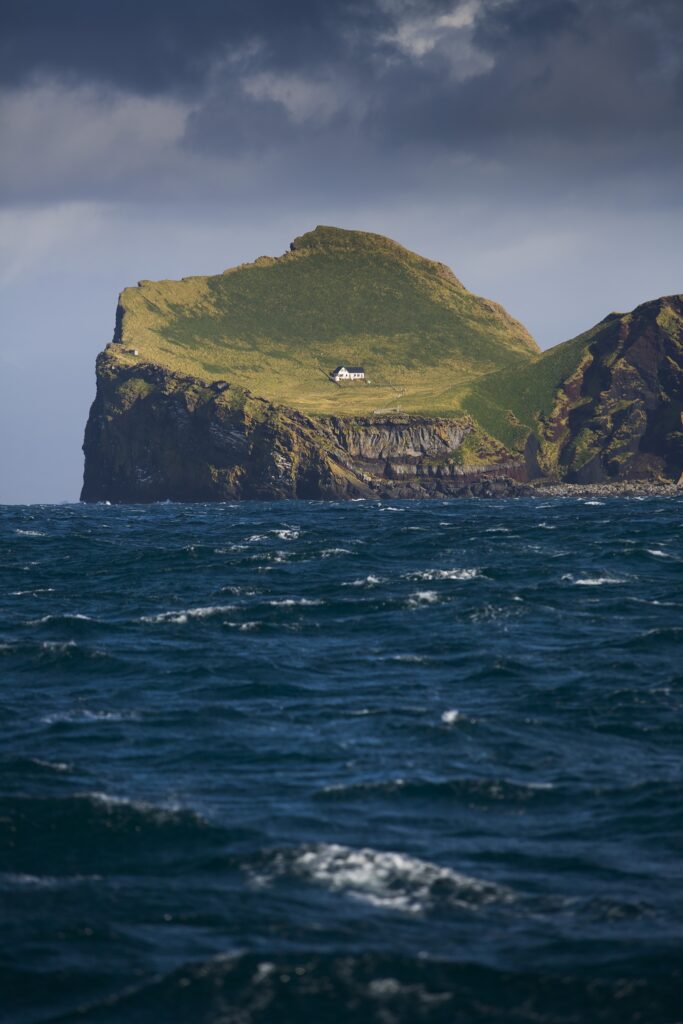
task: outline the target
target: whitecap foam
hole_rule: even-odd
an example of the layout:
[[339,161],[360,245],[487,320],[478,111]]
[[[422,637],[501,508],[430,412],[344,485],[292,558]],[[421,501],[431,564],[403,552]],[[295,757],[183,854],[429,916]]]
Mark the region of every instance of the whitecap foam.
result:
[[361,586],[370,587],[379,585],[384,582],[383,578],[373,575],[368,575],[366,577],[352,581],[342,583],[342,586],[350,586],[359,587]]
[[653,556],[663,558],[670,558],[674,557],[670,554],[660,549],[646,549],[647,553]]
[[77,709],[67,711],[55,712],[41,717],[40,721],[46,724],[81,722],[105,721],[116,722],[137,720],[140,716],[138,712],[132,711],[120,711]]
[[40,625],[55,621],[69,620],[84,621],[94,621],[90,616],[80,613],[62,613],[60,614],[47,614],[38,619],[30,620],[25,624],[30,625]]
[[102,876],[97,874],[89,875],[56,876],[36,875],[25,873],[14,873],[10,872],[0,874],[0,886],[12,888],[17,887],[46,888],[55,888],[75,885],[102,880]]
[[99,807],[110,813],[114,813],[117,809],[124,808],[131,810],[158,824],[190,818],[201,824],[206,824],[205,820],[196,812],[177,803],[155,804],[142,800],[135,800],[127,797],[109,794],[102,791],[96,791],[77,794],[73,797]]
[[338,547],[333,548],[323,549],[320,554],[322,558],[326,558],[333,557],[337,555],[346,554],[350,554],[353,552],[349,549]]
[[455,907],[474,909],[479,905],[495,901],[511,901],[515,896],[509,889],[400,852],[375,850],[371,848],[353,848],[337,844],[321,844],[296,851],[277,853],[264,873],[254,878],[260,885],[276,877],[292,875],[315,883],[359,901],[384,909],[417,914],[445,904]]
[[39,594],[50,593],[55,592],[55,588],[47,587],[49,588],[37,588],[34,590],[20,590],[11,592],[11,596],[36,596]]
[[277,607],[291,607],[295,606],[308,607],[319,606],[324,603],[322,600],[302,598],[297,599],[291,598],[284,599],[275,599],[268,602],[269,605]]
[[409,604],[412,606],[416,606],[424,604],[432,604],[438,602],[439,596],[436,591],[417,591],[409,597]]
[[29,759],[36,765],[61,773],[71,772],[73,766],[65,762],[53,762],[36,757]]
[[456,709],[449,709],[442,712],[441,717],[441,721],[445,724],[450,725],[455,723],[460,717],[460,712]]
[[224,605],[208,606],[164,612],[149,616],[142,616],[139,621],[149,623],[156,624],[169,622],[179,624],[185,624],[191,619],[201,619],[235,610],[236,606],[234,605]]
[[412,572],[405,574],[405,578],[417,580],[431,581],[442,580],[465,581],[471,580],[482,576],[481,570],[477,568],[453,568],[451,569],[429,569]]
[[587,577],[582,580],[576,580],[572,581],[575,587],[601,587],[604,585],[626,583],[626,580],[618,580],[614,577]]
[[584,502],[584,505],[589,506],[604,506],[605,504],[606,503],[598,500],[589,500]]
[[16,535],[30,537],[43,537],[47,535],[43,532],[35,530],[16,529],[15,532]]
[[271,531],[274,535],[283,540],[294,540],[299,538],[300,534],[300,530],[296,528],[289,529],[278,529]]

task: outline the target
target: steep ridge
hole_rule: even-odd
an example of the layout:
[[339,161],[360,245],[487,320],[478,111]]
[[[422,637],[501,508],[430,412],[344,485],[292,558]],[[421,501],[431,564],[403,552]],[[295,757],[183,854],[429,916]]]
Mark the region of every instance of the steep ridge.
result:
[[616,480],[653,479],[661,476],[678,479],[683,469],[683,295],[677,295],[646,302],[627,314],[613,313],[579,337],[550,349],[525,371],[491,375],[477,384],[462,404],[480,424],[514,450],[527,441],[531,430],[538,439],[538,462],[544,474],[571,482],[594,483]]

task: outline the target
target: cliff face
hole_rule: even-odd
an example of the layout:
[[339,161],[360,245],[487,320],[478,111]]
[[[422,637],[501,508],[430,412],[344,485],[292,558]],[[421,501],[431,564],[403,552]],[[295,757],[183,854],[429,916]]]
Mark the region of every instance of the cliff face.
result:
[[109,348],[97,360],[98,386],[85,434],[85,473],[82,500],[117,502],[167,500],[202,501],[244,498],[284,498],[419,497],[508,492],[511,480],[528,479],[527,462],[477,430],[471,419],[392,415],[346,418],[308,415],[251,396],[245,390],[175,374],[154,365],[123,366]]
[[620,480],[651,479],[662,476],[677,480],[683,470],[683,295],[659,299],[639,306],[630,314],[609,316],[592,331],[575,369],[559,387],[553,411],[539,423],[543,440],[541,458],[546,470],[570,482],[593,483]]

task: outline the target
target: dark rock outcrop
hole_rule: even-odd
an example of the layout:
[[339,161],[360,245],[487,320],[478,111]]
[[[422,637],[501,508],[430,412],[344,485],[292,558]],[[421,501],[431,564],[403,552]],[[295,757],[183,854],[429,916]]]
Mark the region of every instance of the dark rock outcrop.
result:
[[559,388],[555,408],[541,428],[545,466],[567,482],[590,484],[619,480],[678,479],[683,469],[683,296],[678,295],[647,302],[629,314],[609,316],[595,329],[577,368]]
[[526,461],[480,433],[470,418],[434,418],[399,414],[349,418],[310,416],[254,397],[244,390],[176,375],[155,365],[123,366],[107,350],[97,359],[98,386],[85,433],[85,471],[82,500],[124,502],[165,500],[204,501],[243,498],[283,498],[422,497],[473,494],[510,494],[516,482],[529,477]]

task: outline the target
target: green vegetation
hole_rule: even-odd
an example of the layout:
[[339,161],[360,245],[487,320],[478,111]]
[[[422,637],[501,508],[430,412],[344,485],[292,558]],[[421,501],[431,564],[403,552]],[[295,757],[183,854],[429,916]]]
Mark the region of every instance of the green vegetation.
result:
[[[348,416],[387,410],[445,416],[460,410],[475,380],[499,370],[512,377],[519,370],[525,374],[540,350],[525,329],[501,307],[468,291],[444,265],[423,258],[379,235],[320,227],[294,241],[292,251],[279,258],[264,257],[214,277],[194,277],[179,281],[143,282],[122,292],[120,342],[109,349],[123,364],[157,363],[173,371],[209,381],[222,379],[264,398],[307,412]],[[334,385],[328,373],[340,363],[363,364],[369,382]]]
[[508,446],[517,447],[525,441],[530,429],[537,427],[539,415],[548,418],[555,404],[558,389],[568,381],[588,357],[588,348],[595,335],[604,326],[604,322],[590,330],[547,351],[531,365],[509,371],[501,371],[489,375],[474,384],[462,401],[463,407],[490,433]]

